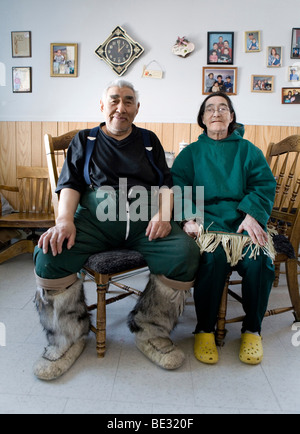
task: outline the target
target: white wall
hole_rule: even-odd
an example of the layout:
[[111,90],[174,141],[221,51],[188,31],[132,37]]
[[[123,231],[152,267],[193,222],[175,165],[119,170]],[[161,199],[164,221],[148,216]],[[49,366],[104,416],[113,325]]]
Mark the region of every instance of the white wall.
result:
[[[0,121],[18,120],[43,121],[97,121],[103,119],[98,106],[103,87],[118,76],[93,53],[117,25],[122,26],[133,39],[137,40],[146,50],[132,65],[123,78],[133,82],[140,92],[141,108],[136,120],[140,122],[195,122],[199,106],[204,97],[202,93],[202,67],[207,65],[207,31],[235,31],[234,66],[238,67],[238,94],[232,98],[240,122],[248,124],[300,126],[300,105],[281,105],[281,87],[290,87],[292,83],[287,81],[287,66],[296,62],[290,58],[291,27],[300,27],[300,0],[285,2],[281,0],[212,0],[51,0],[0,0],[0,60],[6,67],[6,86],[0,86]],[[50,78],[50,44],[54,42],[79,43],[79,78]],[[33,92],[29,94],[12,94],[11,71],[12,66],[32,66],[33,76]],[[11,56],[11,31],[32,31],[32,58],[16,59]],[[275,92],[256,94],[250,91],[251,74],[275,75]],[[244,30],[261,30],[263,52],[257,53],[244,53]],[[185,36],[196,45],[195,51],[187,58],[183,59],[172,54],[171,49],[178,36]],[[276,69],[266,68],[266,46],[283,46],[283,67]],[[142,68],[152,60],[158,61],[164,70],[164,80],[142,78]]]

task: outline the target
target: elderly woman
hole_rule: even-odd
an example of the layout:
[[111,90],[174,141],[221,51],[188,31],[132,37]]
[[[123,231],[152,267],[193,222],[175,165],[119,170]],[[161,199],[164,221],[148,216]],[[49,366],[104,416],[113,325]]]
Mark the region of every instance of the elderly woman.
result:
[[[220,302],[227,274],[233,266],[243,278],[242,289],[243,307],[247,316],[243,320],[240,353],[240,361],[250,364],[259,364],[264,356],[261,340],[261,325],[267,306],[269,295],[274,278],[274,267],[271,259],[274,253],[272,241],[266,230],[266,225],[272,209],[275,193],[275,180],[261,150],[247,140],[243,139],[243,126],[236,123],[236,116],[230,98],[221,91],[208,96],[201,105],[198,117],[198,125],[205,130],[195,142],[186,147],[177,157],[172,168],[174,184],[181,187],[192,186],[193,192],[192,197],[193,207],[188,207],[191,211],[183,211],[182,227],[185,232],[196,239],[202,253],[202,258],[194,288],[194,296],[197,319],[194,350],[196,358],[201,362],[212,364],[218,362],[218,352],[216,347],[214,334]],[[197,208],[195,191],[197,186],[204,186],[204,224],[200,224],[196,216],[201,217],[201,210]]]

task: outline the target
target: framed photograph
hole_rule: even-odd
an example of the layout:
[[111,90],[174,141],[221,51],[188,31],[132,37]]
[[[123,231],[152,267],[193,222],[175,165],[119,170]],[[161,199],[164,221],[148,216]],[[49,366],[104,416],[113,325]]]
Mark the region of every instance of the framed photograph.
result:
[[251,92],[257,92],[261,93],[262,92],[269,93],[274,91],[274,76],[262,75],[251,75]]
[[202,93],[205,95],[213,93],[213,92],[222,91],[229,95],[237,95],[237,67],[215,67],[203,67],[202,80]]
[[260,32],[261,31],[246,31],[245,34],[245,52],[251,53],[253,52],[257,52],[261,51]]
[[278,46],[271,46],[267,47],[267,66],[270,67],[281,67],[282,65],[282,47]]
[[282,104],[300,104],[300,88],[294,88],[282,88]]
[[13,67],[12,70],[12,88],[14,93],[31,93],[32,91],[32,68],[30,67]]
[[300,66],[299,64],[297,65],[293,65],[288,67],[288,81],[299,81],[300,73]]
[[293,59],[300,59],[300,28],[293,28],[292,31],[291,49],[291,53],[290,57]]
[[14,32],[11,32],[12,54],[13,59],[14,58],[27,57],[31,57],[31,32],[29,31],[12,31]]
[[50,66],[51,64],[50,73],[51,77],[77,77],[78,72],[78,68],[77,49],[78,44],[72,43],[51,43],[50,50]]
[[208,32],[207,43],[207,64],[218,64],[222,63],[227,64],[233,64],[234,46],[234,32]]

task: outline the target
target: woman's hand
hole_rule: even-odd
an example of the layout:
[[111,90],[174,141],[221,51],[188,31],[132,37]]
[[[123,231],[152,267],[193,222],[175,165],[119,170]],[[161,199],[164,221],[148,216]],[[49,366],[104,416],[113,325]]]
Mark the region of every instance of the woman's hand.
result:
[[244,231],[247,231],[253,242],[261,246],[265,246],[268,240],[268,238],[267,234],[260,225],[251,215],[247,214],[246,216],[240,225],[236,233],[240,233]]
[[183,227],[183,231],[187,233],[190,237],[195,238],[193,239],[197,238],[199,231],[199,226],[194,220],[190,220],[186,222]]

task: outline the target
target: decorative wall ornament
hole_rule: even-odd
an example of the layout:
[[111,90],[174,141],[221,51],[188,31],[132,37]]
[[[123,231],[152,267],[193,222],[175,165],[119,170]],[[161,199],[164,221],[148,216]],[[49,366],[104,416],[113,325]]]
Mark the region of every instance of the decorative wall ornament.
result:
[[195,47],[193,43],[187,40],[185,36],[184,37],[180,37],[178,36],[176,43],[172,48],[172,53],[178,56],[182,57],[186,57],[191,53],[194,51]]
[[[156,60],[153,60],[143,67],[143,71],[142,76],[144,78],[151,78],[162,79],[163,77],[163,70],[161,66]],[[149,66],[154,64],[155,63],[158,65],[159,69],[150,69]]]

